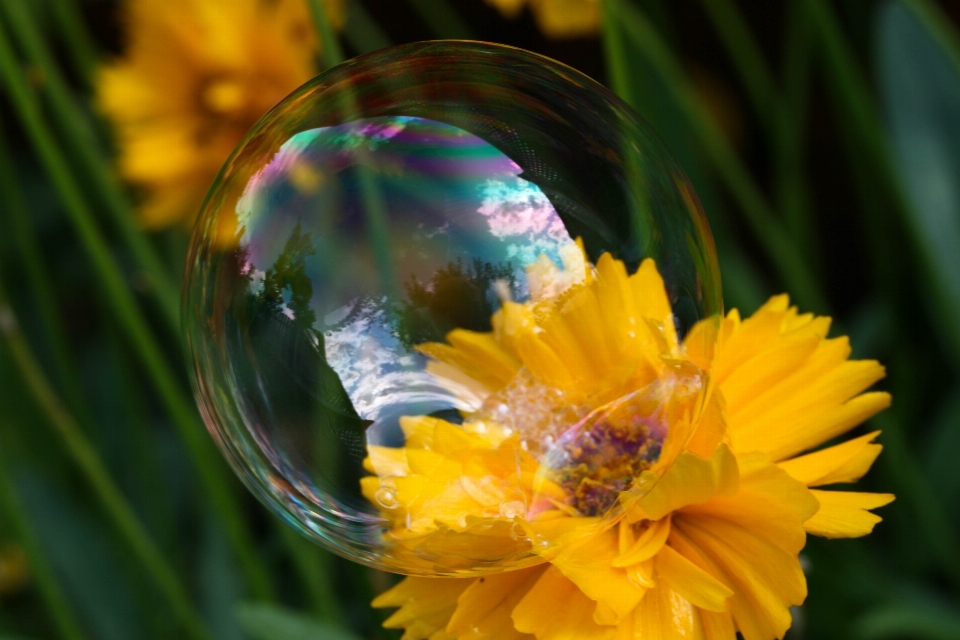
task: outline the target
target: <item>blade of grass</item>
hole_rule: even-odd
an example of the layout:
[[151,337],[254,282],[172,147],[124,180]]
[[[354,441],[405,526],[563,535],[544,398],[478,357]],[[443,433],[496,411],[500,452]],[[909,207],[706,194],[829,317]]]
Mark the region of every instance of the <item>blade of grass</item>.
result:
[[[71,609],[37,541],[38,539],[23,509],[9,476],[2,443],[0,443],[0,510],[6,521],[12,525],[18,541],[27,556],[32,578],[40,592],[41,596],[60,635],[65,640],[85,640],[86,636]],[[9,322],[10,318],[0,315],[0,323]]]
[[[955,583],[960,584],[960,534],[952,525],[946,511],[928,481],[903,429],[905,413],[895,416],[883,413],[871,419],[872,426],[883,431],[884,463],[896,485],[895,492],[913,512],[919,533],[927,542],[936,559]],[[889,214],[889,202],[884,193],[876,188],[875,174],[868,165],[854,160],[851,164],[852,173],[862,205],[872,268],[881,297],[881,304],[893,314],[898,308],[899,288],[910,284],[900,277],[901,266],[891,257],[896,255],[898,239],[888,232],[890,225],[881,223]],[[893,376],[893,394],[898,406],[912,404],[909,399],[916,395],[904,382],[914,383],[916,376],[902,373],[911,369],[904,361],[901,353],[901,362],[891,369],[897,376]],[[860,149],[854,133],[844,128],[841,136],[847,153],[852,159],[856,158]]]
[[773,146],[777,173],[777,207],[784,219],[788,233],[799,247],[810,267],[817,265],[803,173],[803,146],[810,63],[810,34],[809,21],[800,2],[792,1],[788,4],[786,26],[787,32],[784,60],[784,87],[781,91],[758,43],[741,12],[731,0],[701,0],[701,4],[708,15],[738,73],[767,138]]
[[236,607],[236,615],[245,631],[255,640],[360,640],[357,636],[348,630],[340,627],[322,623],[285,608],[244,603]]
[[789,232],[800,247],[811,266],[817,265],[812,219],[807,195],[808,189],[804,174],[804,162],[807,115],[811,72],[812,42],[810,22],[802,0],[791,0],[788,7],[784,58],[783,89],[776,114],[775,159],[778,208],[782,213]]
[[62,200],[66,210],[93,264],[99,284],[121,327],[134,347],[153,384],[186,446],[204,489],[223,520],[225,528],[257,598],[272,599],[274,593],[269,574],[255,550],[244,523],[222,460],[213,447],[197,417],[197,412],[171,369],[110,252],[77,183],[41,114],[40,109],[23,72],[16,60],[4,29],[0,29],[0,78],[41,163]]
[[76,72],[82,83],[85,90],[90,90],[98,56],[97,50],[87,29],[82,15],[77,4],[76,0],[47,0],[52,4],[53,14],[56,26],[69,50],[69,58],[76,68]]
[[630,79],[627,56],[625,52],[623,32],[620,11],[620,4],[618,0],[602,0],[601,7],[604,18],[602,25],[602,39],[611,87],[616,94],[635,109],[640,110],[633,89],[633,84]]
[[[387,222],[387,212],[377,183],[371,171],[361,163],[357,163],[358,175],[370,240],[373,247],[378,271],[388,297],[396,300],[396,287],[389,242],[389,230]],[[304,577],[315,607],[331,621],[339,621],[341,614],[336,604],[336,592],[330,584],[329,571],[320,570],[313,578]],[[334,66],[343,62],[343,54],[338,42],[334,38],[332,28],[324,7],[319,0],[309,0],[316,28],[324,48],[324,62],[329,66]],[[306,554],[300,540],[290,537],[290,532],[285,531],[282,535],[295,561],[313,562]],[[358,109],[354,95],[349,91],[341,95],[341,108],[347,121],[353,120]],[[323,556],[315,554],[314,558],[322,560]]]
[[15,167],[11,163],[12,158],[4,132],[0,128],[0,190],[4,195],[5,214],[11,225],[21,261],[27,276],[30,292],[35,302],[38,315],[52,355],[58,381],[74,411],[87,413],[78,371],[67,342],[54,295],[53,281],[42,258],[39,244],[29,219],[27,208]]
[[389,38],[367,11],[359,0],[350,0],[346,9],[346,20],[343,32],[345,38],[352,48],[361,54],[367,53],[388,47],[392,44]]
[[772,72],[767,64],[763,53],[741,12],[731,0],[701,0],[701,5],[706,12],[741,80],[755,112],[760,119],[769,139],[775,139],[777,106],[780,101],[779,91]]
[[90,484],[105,510],[120,533],[129,545],[179,617],[190,637],[199,640],[213,640],[201,618],[193,608],[190,598],[160,551],[153,543],[108,473],[98,455],[54,391],[21,333],[17,319],[9,305],[4,287],[0,284],[0,333],[7,349],[25,384],[73,460]]
[[338,65],[344,61],[344,55],[337,36],[333,29],[321,0],[308,0],[309,6],[316,31],[320,39],[323,52],[322,59],[324,69]]
[[28,63],[41,71],[43,76],[42,91],[48,99],[54,115],[53,121],[61,128],[69,149],[81,160],[79,170],[95,189],[140,268],[147,277],[160,302],[161,313],[175,333],[179,327],[179,290],[149,239],[137,226],[132,208],[106,161],[100,143],[96,140],[88,121],[84,121],[81,110],[71,94],[63,77],[31,16],[27,4],[13,0],[0,0],[0,8],[25,55]]
[[869,611],[857,620],[855,636],[858,640],[881,640],[910,637],[919,640],[956,640],[960,635],[960,618],[955,611],[943,606],[936,606],[932,603],[921,605],[910,603],[891,602],[881,607]]
[[870,425],[883,431],[882,442],[884,446],[884,464],[899,485],[897,492],[911,505],[919,532],[927,540],[941,567],[955,585],[960,585],[960,535],[952,525],[942,505],[930,485],[926,474],[909,446],[907,437],[902,426],[902,420],[884,413],[871,419]]
[[679,63],[643,13],[631,4],[617,0],[620,5],[620,15],[626,33],[644,54],[662,77],[689,119],[691,126],[730,192],[738,203],[755,237],[794,298],[805,308],[822,313],[828,311],[828,304],[817,281],[813,277],[799,250],[776,218],[775,214],[749,172],[702,103]]
[[951,351],[954,363],[960,363],[960,297],[951,290],[943,274],[938,271],[936,258],[918,230],[916,217],[893,167],[881,116],[851,47],[844,37],[833,8],[822,0],[805,0],[822,53],[823,67],[836,102],[850,126],[857,143],[857,151],[851,157],[851,163],[867,162],[875,177],[872,182],[875,188],[881,191],[885,200],[905,223],[912,243],[921,259],[922,281],[934,291],[926,299],[934,306],[932,314],[937,321],[937,325]]
[[[399,299],[396,294],[399,290],[394,274],[387,209],[373,172],[367,165],[361,162],[355,165],[363,201],[368,231],[378,269],[386,294],[393,299]],[[324,52],[324,61],[330,68],[344,62],[343,52],[336,38],[321,0],[308,0],[318,34],[323,44]],[[359,111],[353,94],[342,93],[341,107],[348,120],[353,120]]]
[[410,5],[431,30],[436,38],[443,39],[476,40],[472,30],[451,4],[443,0],[409,0]]
[[344,617],[335,591],[331,582],[328,578],[334,558],[328,551],[317,546],[305,538],[299,532],[276,518],[276,525],[284,539],[284,543],[290,551],[296,569],[307,588],[311,609],[320,619],[341,626],[345,625]]

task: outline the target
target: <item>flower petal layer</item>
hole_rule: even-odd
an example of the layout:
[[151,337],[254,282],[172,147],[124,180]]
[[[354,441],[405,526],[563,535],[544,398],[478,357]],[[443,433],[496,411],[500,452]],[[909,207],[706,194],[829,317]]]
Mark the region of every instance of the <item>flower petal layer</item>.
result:
[[884,376],[884,368],[875,361],[849,361],[850,347],[847,338],[826,339],[830,319],[800,314],[790,306],[786,296],[775,296],[751,317],[742,321],[735,312],[730,313],[721,324],[715,358],[710,371],[726,401],[730,437],[737,452],[762,452],[779,461],[812,448],[847,431],[889,405],[890,395],[882,392],[860,393]]
[[538,640],[607,640],[614,635],[616,628],[611,626],[602,626],[594,622],[593,615],[595,604],[571,581],[556,567],[550,566],[541,575],[535,584],[515,608],[512,615],[515,627],[518,631],[535,635]]
[[811,487],[842,483],[856,482],[866,473],[882,449],[881,445],[871,443],[881,432],[875,431],[868,434],[822,450],[779,463],[779,466],[794,478]]
[[405,628],[403,640],[445,640],[444,630],[455,610],[459,596],[470,586],[470,580],[449,579],[445,580],[409,577],[374,599],[371,605],[378,608],[387,607],[400,607],[397,611],[385,621],[383,626],[387,628]]
[[869,534],[882,518],[868,511],[883,506],[895,500],[895,496],[889,494],[812,490],[811,492],[821,504],[816,514],[804,523],[805,529],[812,534],[829,538],[846,538],[859,537]]

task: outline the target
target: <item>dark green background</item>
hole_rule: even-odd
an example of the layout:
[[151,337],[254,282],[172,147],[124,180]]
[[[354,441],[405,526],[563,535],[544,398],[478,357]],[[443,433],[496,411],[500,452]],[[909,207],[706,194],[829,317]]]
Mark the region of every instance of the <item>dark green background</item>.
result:
[[[894,407],[858,430],[882,429],[883,455],[859,488],[898,494],[872,536],[858,540],[810,539],[803,555],[811,593],[788,637],[960,639],[960,232],[960,3],[954,1],[794,0],[612,0],[604,3],[613,19],[598,37],[555,42],[540,35],[529,12],[510,22],[480,0],[350,0],[342,46],[347,57],[383,46],[439,37],[466,37],[515,45],[554,57],[612,86],[654,126],[691,177],[707,213],[718,245],[727,307],[750,313],[774,293],[789,292],[804,310],[834,316],[836,332],[849,334],[857,357],[879,358],[887,367]],[[0,564],[0,638],[170,638],[192,628],[193,637],[265,639],[391,637],[367,602],[393,579],[343,562],[297,538],[242,489],[213,449],[190,401],[176,322],[176,286],[187,241],[183,228],[144,235],[133,223],[128,203],[137,196],[112,181],[108,126],[94,115],[88,74],[95,62],[122,51],[116,3],[105,0],[0,0],[2,84],[0,93],[0,281],[9,301],[0,303],[0,558],[26,548],[34,565],[26,584],[4,583]],[[176,612],[176,598],[203,617],[190,628]]]

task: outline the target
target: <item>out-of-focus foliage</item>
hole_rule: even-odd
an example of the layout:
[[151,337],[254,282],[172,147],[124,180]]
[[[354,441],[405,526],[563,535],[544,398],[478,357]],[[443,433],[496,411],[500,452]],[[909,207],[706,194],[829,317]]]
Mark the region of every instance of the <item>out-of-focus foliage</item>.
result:
[[[135,0],[0,0],[0,430],[0,638],[302,638],[392,638],[368,603],[394,579],[334,558],[268,515],[239,485],[209,441],[190,398],[177,323],[177,291],[186,245],[185,228],[144,231],[157,184],[129,169],[130,127],[155,117],[133,86],[144,86],[193,125],[192,136],[210,134],[197,109],[241,103],[250,122],[282,94],[237,102],[234,84],[215,84],[223,68],[240,75],[284,68],[299,79],[323,59],[293,60],[279,52],[231,55],[208,34],[227,33],[228,24],[177,43],[167,42],[188,25],[188,4]],[[885,452],[866,489],[898,494],[871,538],[822,544],[810,539],[804,553],[811,594],[796,616],[789,638],[960,638],[960,384],[960,7],[948,0],[787,0],[778,3],[725,0],[345,0],[340,41],[348,56],[399,43],[438,37],[476,38],[520,46],[557,58],[609,84],[652,124],[691,177],[707,212],[719,248],[726,305],[750,314],[770,294],[786,290],[808,311],[831,314],[860,356],[886,363],[894,407],[861,429],[881,429]],[[172,198],[196,199],[233,144],[225,138],[184,162],[158,136],[139,161],[169,175]],[[155,43],[138,79],[97,100],[96,83],[134,59],[138,29]],[[230,47],[262,47],[271,24],[253,20]],[[304,28],[314,29],[320,0],[295,4]],[[201,103],[176,107],[184,77]],[[213,67],[176,46],[224,59]],[[275,8],[295,0],[262,0]],[[108,103],[111,123],[97,109]]]

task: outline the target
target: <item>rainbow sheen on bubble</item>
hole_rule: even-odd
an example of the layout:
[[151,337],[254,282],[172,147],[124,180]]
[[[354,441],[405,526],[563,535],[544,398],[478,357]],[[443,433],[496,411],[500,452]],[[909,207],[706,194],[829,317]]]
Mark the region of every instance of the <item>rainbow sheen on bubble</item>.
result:
[[208,427],[234,468],[260,499],[305,533],[346,557],[392,571],[421,575],[467,575],[543,562],[563,537],[584,522],[599,532],[623,514],[623,504],[647,491],[670,426],[707,392],[707,373],[684,359],[690,351],[709,361],[711,322],[722,312],[715,252],[699,203],[687,179],[646,124],[610,92],[572,69],[528,52],[485,43],[436,42],[398,47],[355,59],[319,76],[279,104],[243,139],[210,191],[194,233],[184,281],[184,322],[200,407]]

